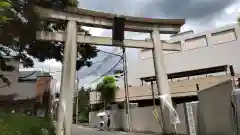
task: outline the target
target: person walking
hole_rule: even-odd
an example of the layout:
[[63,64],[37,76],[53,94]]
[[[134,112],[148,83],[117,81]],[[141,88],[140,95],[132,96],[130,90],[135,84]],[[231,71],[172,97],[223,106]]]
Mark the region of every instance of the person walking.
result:
[[100,131],[103,131],[105,121],[103,116],[100,116]]
[[108,114],[107,122],[108,132],[110,130],[111,120],[110,114],[109,116]]

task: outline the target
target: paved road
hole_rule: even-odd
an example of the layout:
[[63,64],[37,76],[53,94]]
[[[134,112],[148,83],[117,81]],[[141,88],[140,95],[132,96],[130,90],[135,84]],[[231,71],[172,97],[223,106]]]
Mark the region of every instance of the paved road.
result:
[[85,127],[80,125],[73,125],[72,128],[72,135],[127,135],[129,134],[125,132],[111,131],[99,131],[98,129],[94,128]]

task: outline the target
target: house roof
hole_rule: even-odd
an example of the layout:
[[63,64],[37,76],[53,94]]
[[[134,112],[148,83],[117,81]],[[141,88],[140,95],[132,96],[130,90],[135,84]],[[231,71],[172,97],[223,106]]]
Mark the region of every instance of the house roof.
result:
[[20,82],[25,81],[31,81],[29,82],[33,81],[36,81],[39,76],[48,76],[49,78],[50,74],[48,73],[47,73],[39,71],[21,71],[19,72],[20,74],[18,79]]
[[37,71],[20,71],[19,73],[20,75],[18,81],[18,83],[14,83],[9,86],[11,87],[5,86],[7,87],[0,88],[0,102],[7,101],[24,100],[28,99],[32,99],[36,98],[36,82],[39,76],[45,75],[41,73],[43,72]]

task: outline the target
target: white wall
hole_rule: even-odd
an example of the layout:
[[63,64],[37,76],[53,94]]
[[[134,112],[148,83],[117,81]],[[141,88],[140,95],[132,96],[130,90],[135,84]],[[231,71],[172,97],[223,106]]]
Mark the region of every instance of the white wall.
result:
[[191,31],[188,31],[180,33],[173,35],[172,35],[169,37],[173,40],[178,40],[182,39],[186,37],[188,37],[194,34],[193,30],[189,30]]
[[234,133],[233,126],[234,128],[233,121],[233,111],[231,105],[231,104],[233,85],[231,80],[229,80],[223,83],[199,92],[198,98],[199,98],[200,115],[199,124],[200,122],[199,128],[200,134],[209,135],[233,135]]
[[201,37],[197,37],[185,40],[184,48],[183,46],[182,49],[183,51],[188,50],[189,50],[193,49],[207,46],[208,44],[206,36],[199,36]]
[[[240,63],[238,59],[240,56],[239,49],[240,51],[240,40],[236,41],[215,45],[213,45],[206,47],[190,50],[184,52],[165,55],[165,61],[167,72],[170,73],[185,71],[203,68],[218,66],[223,65],[233,65],[237,73],[239,73],[240,71]],[[138,64],[142,66],[138,69],[139,75],[138,77],[150,76],[154,75],[154,67],[152,58],[147,59],[143,60]]]
[[36,83],[34,82],[21,82],[19,83],[15,83],[11,85],[10,86],[9,88],[8,86],[6,87],[0,88],[0,95],[6,95],[17,94],[15,100],[27,98],[35,98],[36,94]]
[[[146,107],[134,108],[130,110],[131,126],[132,131],[140,131],[149,132],[162,133],[162,130],[157,119],[156,118],[153,114],[153,106],[150,106]],[[112,110],[110,114],[111,114],[111,128],[116,129],[127,129],[126,125],[126,116],[125,109],[115,109],[117,110]],[[178,112],[180,119],[180,124],[177,124],[177,132],[180,134],[185,134],[187,133],[187,129],[185,119],[185,113],[182,104],[178,104],[176,110]],[[97,115],[97,112],[90,112],[89,117],[89,121],[91,125],[95,127],[99,127],[99,117],[95,116]],[[156,106],[156,110],[158,114],[160,119],[161,119],[160,107],[158,106]],[[195,111],[194,116],[196,120],[197,115]],[[196,109],[196,105],[195,108],[193,105],[193,109]]]
[[[239,49],[240,51],[240,28],[238,24],[236,24],[206,32],[197,34],[190,34],[179,39],[175,42],[181,42],[182,52],[178,52],[167,54],[165,54],[165,62],[167,73],[172,73],[191,70],[197,69],[217,66],[224,65],[233,65],[236,72],[240,74],[240,62],[238,59],[240,56]],[[155,75],[151,49],[148,51],[140,52],[139,59],[135,64],[135,70],[132,70],[136,76],[130,78],[135,78],[131,81],[135,83],[131,85],[138,85],[140,82],[139,78],[144,77],[151,76]],[[133,67],[128,67],[131,68]]]
[[227,42],[233,41],[237,39],[235,30],[234,29],[230,29],[228,30],[219,32],[211,33],[211,36],[212,44],[219,44]]

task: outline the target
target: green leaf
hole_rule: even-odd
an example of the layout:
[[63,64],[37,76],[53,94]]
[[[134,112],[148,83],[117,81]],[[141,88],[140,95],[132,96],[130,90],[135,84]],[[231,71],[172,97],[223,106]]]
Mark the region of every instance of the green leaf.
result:
[[[63,41],[62,43],[53,41],[42,41],[36,40],[36,31],[40,30],[49,31],[64,31],[66,27],[66,20],[51,21],[53,20],[42,20],[40,17],[40,12],[36,12],[33,8],[37,5],[46,8],[55,8],[61,10],[68,6],[77,7],[77,0],[41,0],[0,0],[0,44],[11,49],[16,52],[20,54],[19,57],[25,67],[33,67],[33,63],[32,58],[35,58],[41,62],[44,62],[45,60],[54,59],[57,61],[63,62],[64,45]],[[79,42],[77,49],[77,60],[76,69],[78,70],[85,66],[91,66],[91,59],[97,56],[97,51],[95,45],[85,44],[80,44]],[[89,32],[79,27],[78,30],[89,34]],[[0,52],[4,52],[3,48],[0,48]],[[0,70],[2,70],[2,68],[7,69],[1,65]],[[27,54],[24,57],[23,52]],[[10,7],[13,10],[9,10]]]
[[3,8],[10,8],[11,6],[12,5],[8,2],[5,1],[1,2],[0,3],[0,9]]
[[103,80],[101,80],[103,81],[99,83],[96,88],[96,91],[99,91],[101,94],[101,98],[102,102],[104,102],[106,106],[104,107],[107,107],[107,105],[112,103],[115,99],[115,94],[117,89],[116,82],[115,78],[111,76],[105,76]]

